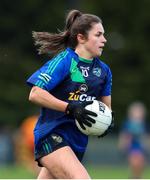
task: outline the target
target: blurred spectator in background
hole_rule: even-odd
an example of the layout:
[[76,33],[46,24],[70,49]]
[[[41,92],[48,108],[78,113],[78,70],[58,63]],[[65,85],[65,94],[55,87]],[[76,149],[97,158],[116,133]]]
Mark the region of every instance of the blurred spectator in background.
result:
[[131,173],[131,177],[129,178],[141,178],[144,170],[145,162],[146,158],[145,157],[145,152],[144,137],[145,137],[147,133],[147,129],[145,120],[146,116],[146,109],[144,104],[140,102],[134,102],[128,107],[126,120],[123,123],[123,125],[120,133],[119,140],[119,146],[120,150],[126,154],[129,165],[129,166]]
[[15,136],[15,152],[16,162],[19,164],[23,165],[29,169],[31,171],[38,172],[38,168],[39,169],[34,161],[34,155],[33,157],[34,147],[34,141],[33,130],[35,125],[37,121],[38,116],[37,115],[33,115],[24,119],[24,120],[20,126]]
[[8,126],[4,125],[0,125],[0,166],[3,165],[9,165],[14,163],[14,147],[13,138],[12,133],[13,135],[13,130]]

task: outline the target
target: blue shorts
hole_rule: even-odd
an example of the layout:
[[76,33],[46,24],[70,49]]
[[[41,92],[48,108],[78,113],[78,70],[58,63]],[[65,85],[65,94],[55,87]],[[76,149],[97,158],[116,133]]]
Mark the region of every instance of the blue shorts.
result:
[[[38,163],[38,166],[42,167],[41,163],[39,161],[40,158],[45,156],[63,147],[68,146],[70,147],[69,143],[60,135],[56,133],[52,133],[50,134],[39,142],[39,144],[35,146],[35,152],[34,150],[35,159]],[[79,160],[80,161],[82,161],[84,153],[85,152],[77,152],[73,150],[75,154]]]
[[129,154],[135,152],[137,152],[144,153],[144,149],[141,143],[139,143],[135,142],[137,143],[132,143],[128,150],[128,152]]

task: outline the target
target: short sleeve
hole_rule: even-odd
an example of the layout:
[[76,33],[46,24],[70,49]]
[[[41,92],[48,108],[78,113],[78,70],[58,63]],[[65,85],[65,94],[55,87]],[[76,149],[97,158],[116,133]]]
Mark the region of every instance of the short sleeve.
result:
[[39,69],[34,73],[27,79],[27,84],[30,86],[34,86],[34,85],[46,90],[49,91],[56,87],[60,82],[64,80],[64,78],[68,75],[71,62],[70,59],[69,60],[67,56],[68,52],[67,51],[63,51],[63,52],[59,54],[54,58],[46,63]]
[[102,91],[101,95],[103,96],[107,96],[111,95],[112,87],[112,74],[110,69],[108,66],[106,73],[105,80],[105,84]]

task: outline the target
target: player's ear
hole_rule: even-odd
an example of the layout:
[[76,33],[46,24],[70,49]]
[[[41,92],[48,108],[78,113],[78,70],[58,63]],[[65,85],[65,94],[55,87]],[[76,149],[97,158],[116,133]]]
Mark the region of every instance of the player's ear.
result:
[[77,40],[79,44],[84,44],[86,40],[85,36],[84,35],[79,33],[78,35],[77,33]]

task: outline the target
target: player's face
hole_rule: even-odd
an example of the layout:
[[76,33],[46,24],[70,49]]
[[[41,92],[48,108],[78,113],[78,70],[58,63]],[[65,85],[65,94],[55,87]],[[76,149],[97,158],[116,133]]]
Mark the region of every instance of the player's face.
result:
[[92,28],[88,33],[88,37],[84,45],[84,47],[88,52],[91,56],[92,57],[100,56],[102,53],[104,45],[105,47],[106,40],[104,36],[104,29],[101,23],[96,23],[98,24],[94,24]]
[[144,119],[145,115],[144,109],[138,106],[134,106],[136,107],[132,107],[132,109],[130,111],[130,116],[131,120],[136,121],[142,121]]

